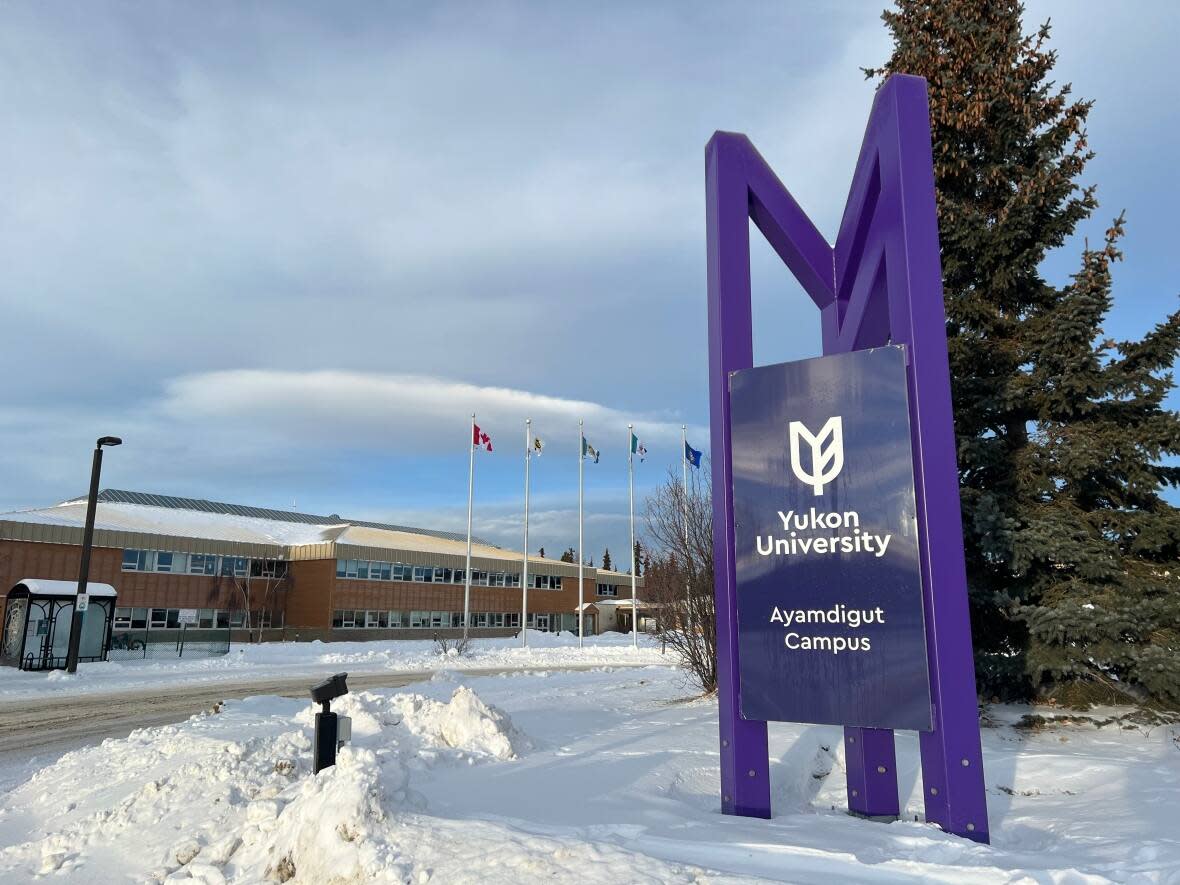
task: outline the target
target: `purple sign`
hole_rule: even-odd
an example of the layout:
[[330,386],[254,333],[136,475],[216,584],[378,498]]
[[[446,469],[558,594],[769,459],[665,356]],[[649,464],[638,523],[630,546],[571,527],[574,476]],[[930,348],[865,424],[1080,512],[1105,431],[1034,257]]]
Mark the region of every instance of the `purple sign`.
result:
[[[739,133],[716,132],[706,147],[706,212],[714,564],[722,812],[767,818],[772,814],[767,722],[741,716],[743,648],[739,639],[738,547],[733,478],[738,466],[731,444],[730,377],[754,366],[750,260],[751,221],[799,283],[818,313],[825,356],[896,345],[905,346],[910,436],[932,726],[919,734],[925,817],[949,832],[987,843],[989,834],[971,640],[946,337],[927,89],[923,79],[896,73],[876,92],[836,239],[829,244],[748,139]],[[893,729],[848,725],[844,730],[848,811],[869,818],[895,818],[900,811]],[[808,427],[809,434],[823,436],[823,427]]]
[[745,719],[787,721],[929,731],[932,726],[910,438],[904,348],[894,346],[737,371],[730,376],[731,427],[741,716]]

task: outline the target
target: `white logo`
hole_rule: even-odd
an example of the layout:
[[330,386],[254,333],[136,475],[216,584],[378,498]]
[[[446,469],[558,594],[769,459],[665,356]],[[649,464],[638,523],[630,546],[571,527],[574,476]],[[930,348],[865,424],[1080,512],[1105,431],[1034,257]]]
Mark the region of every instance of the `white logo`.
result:
[[[789,439],[791,466],[796,477],[804,483],[813,486],[815,496],[822,495],[824,485],[836,478],[843,466],[844,457],[842,433],[842,417],[834,416],[828,420],[817,434],[813,435],[801,421],[791,421],[789,427]],[[807,473],[803,467],[800,451],[800,443],[803,438],[808,442],[810,449],[812,473]],[[825,447],[824,443],[830,436],[830,441]]]

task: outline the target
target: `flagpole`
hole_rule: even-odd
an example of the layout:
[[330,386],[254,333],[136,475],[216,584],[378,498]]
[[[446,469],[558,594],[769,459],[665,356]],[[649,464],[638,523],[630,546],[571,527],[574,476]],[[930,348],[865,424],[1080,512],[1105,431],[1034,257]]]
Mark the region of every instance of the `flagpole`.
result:
[[471,429],[469,437],[469,489],[467,515],[467,535],[465,581],[464,597],[463,636],[464,641],[468,640],[470,613],[471,569],[472,547],[472,515],[475,438],[475,413],[471,417]]
[[528,551],[529,547],[528,532],[529,498],[529,475],[531,456],[531,419],[526,419],[525,426],[526,433],[525,462],[524,511],[524,533],[521,582],[522,592],[521,632],[523,637],[523,646],[528,647],[527,626],[528,570]]
[[684,540],[685,544],[686,607],[685,628],[687,632],[691,632],[691,598],[690,559],[691,553],[689,545],[688,494],[687,470],[688,464],[687,454],[686,425],[682,425],[682,461],[683,495],[682,507]]
[[583,648],[584,632],[583,604],[584,598],[583,571],[583,517],[584,495],[583,489],[584,453],[585,444],[584,435],[584,421],[580,418],[579,423],[578,519],[578,636],[579,648]]
[[632,564],[631,573],[633,646],[637,649],[638,643],[637,590],[637,559],[635,545],[634,504],[633,474],[634,444],[633,425],[628,424],[628,441],[627,445],[628,457],[630,525],[631,554]]

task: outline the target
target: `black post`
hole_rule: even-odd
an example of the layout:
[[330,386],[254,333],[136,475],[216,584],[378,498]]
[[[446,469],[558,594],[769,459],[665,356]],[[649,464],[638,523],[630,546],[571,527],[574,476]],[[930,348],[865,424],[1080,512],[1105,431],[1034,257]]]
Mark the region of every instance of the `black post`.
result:
[[321,712],[316,713],[314,721],[313,756],[313,771],[317,773],[327,767],[334,766],[336,762],[338,735],[338,715],[330,711],[330,702],[326,700],[322,702]]
[[67,663],[67,673],[76,673],[82,625],[84,614],[78,607],[79,598],[86,593],[87,587],[102,460],[102,446],[107,445],[121,445],[121,440],[114,437],[103,437],[97,441],[92,463],[92,470],[78,582],[69,639]]

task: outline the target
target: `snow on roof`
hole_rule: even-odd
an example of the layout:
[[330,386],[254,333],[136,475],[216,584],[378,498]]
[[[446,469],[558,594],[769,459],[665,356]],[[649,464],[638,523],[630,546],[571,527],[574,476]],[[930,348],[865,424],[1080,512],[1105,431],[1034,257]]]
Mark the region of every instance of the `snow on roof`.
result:
[[[466,538],[456,539],[448,533],[428,534],[421,530],[403,530],[374,523],[332,522],[316,523],[225,512],[214,509],[184,509],[173,502],[167,506],[100,500],[96,508],[95,532],[115,533],[106,541],[131,547],[170,543],[174,538],[192,541],[185,549],[200,551],[201,541],[238,545],[257,545],[265,549],[249,555],[288,555],[300,558],[294,549],[333,544],[373,550],[362,558],[378,558],[377,550],[466,556]],[[49,533],[19,531],[19,526],[64,528],[80,533],[85,524],[86,500],[73,500],[46,508],[0,513],[0,536],[28,540],[58,540]],[[519,561],[522,554],[473,539],[472,556],[481,560]],[[558,565],[562,574],[570,565],[532,555],[529,563],[550,572]]]
[[[66,596],[75,596],[77,589],[77,581],[68,581],[26,578],[17,583],[17,587],[24,586],[31,595]],[[106,597],[117,597],[116,589],[110,584],[87,582],[87,594],[91,596]]]
[[[96,510],[95,530],[119,531],[260,544],[289,545],[323,542],[329,526],[295,523],[251,517],[163,508],[136,504],[114,503],[98,503]],[[81,528],[85,525],[86,502],[64,502],[49,508],[0,514],[0,520]]]

